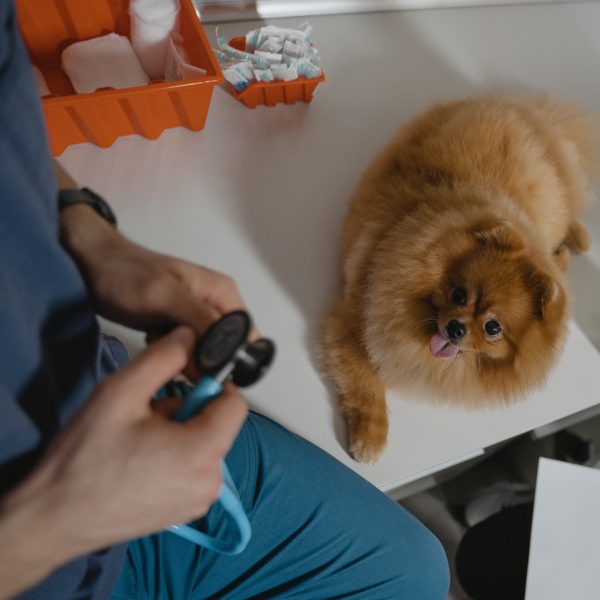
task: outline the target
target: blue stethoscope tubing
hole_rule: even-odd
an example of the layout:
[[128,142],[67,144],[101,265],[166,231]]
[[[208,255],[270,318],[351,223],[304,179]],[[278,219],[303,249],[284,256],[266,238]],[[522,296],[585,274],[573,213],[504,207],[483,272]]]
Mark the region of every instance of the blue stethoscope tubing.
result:
[[[229,555],[239,554],[245,549],[251,538],[251,526],[248,518],[244,510],[236,487],[224,461],[221,461],[221,467],[223,482],[216,503],[220,504],[224,512],[229,516],[237,531],[234,537],[220,539],[204,533],[188,525],[171,525],[167,530],[189,541],[219,553]],[[184,402],[175,416],[175,421],[183,423],[204,408],[208,403],[222,392],[223,385],[210,376],[204,376],[191,390],[184,398]]]

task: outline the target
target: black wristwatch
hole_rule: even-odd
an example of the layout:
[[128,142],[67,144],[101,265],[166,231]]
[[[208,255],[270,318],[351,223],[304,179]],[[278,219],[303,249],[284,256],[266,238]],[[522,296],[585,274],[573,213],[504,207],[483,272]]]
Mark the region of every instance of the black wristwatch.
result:
[[117,228],[117,220],[109,204],[99,195],[88,188],[85,187],[80,189],[61,189],[58,194],[58,204],[59,210],[63,210],[64,208],[78,204],[87,204],[92,208],[102,217],[113,226]]

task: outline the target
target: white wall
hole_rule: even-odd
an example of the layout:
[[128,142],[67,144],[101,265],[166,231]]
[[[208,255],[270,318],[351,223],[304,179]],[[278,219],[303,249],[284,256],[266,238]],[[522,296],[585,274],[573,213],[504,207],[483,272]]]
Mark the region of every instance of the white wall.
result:
[[561,0],[258,0],[254,1],[234,0],[193,0],[205,22],[262,18],[266,19],[282,17],[382,11],[413,9],[510,4],[557,3]]

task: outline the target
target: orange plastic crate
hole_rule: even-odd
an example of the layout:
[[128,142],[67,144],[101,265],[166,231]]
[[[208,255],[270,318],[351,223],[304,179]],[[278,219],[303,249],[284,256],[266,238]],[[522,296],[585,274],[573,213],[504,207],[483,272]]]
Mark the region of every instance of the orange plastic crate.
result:
[[33,63],[42,71],[52,95],[42,98],[42,106],[46,118],[52,154],[58,156],[69,145],[88,142],[104,147],[110,147],[119,136],[138,134],[149,139],[156,139],[165,129],[181,126],[194,130],[201,130],[204,126],[215,84],[223,82],[222,73],[196,14],[191,0],[181,0],[180,27],[184,46],[193,64],[206,70],[206,76],[174,82],[154,81],[146,86],[121,89],[106,89],[86,94],[75,94],[70,82],[61,68],[61,52],[72,43],[115,32],[121,35],[129,35],[129,0],[17,0],[19,25]]
[[[301,79],[284,82],[280,81],[268,82],[259,82],[250,84],[246,89],[240,92],[236,91],[232,86],[228,84],[235,98],[251,109],[260,104],[270,106],[274,106],[279,103],[293,104],[298,101],[311,102],[313,97],[314,91],[318,84],[325,81],[325,76],[323,72],[320,77],[312,79]],[[229,44],[239,50],[245,51],[245,37],[240,36],[230,40]]]

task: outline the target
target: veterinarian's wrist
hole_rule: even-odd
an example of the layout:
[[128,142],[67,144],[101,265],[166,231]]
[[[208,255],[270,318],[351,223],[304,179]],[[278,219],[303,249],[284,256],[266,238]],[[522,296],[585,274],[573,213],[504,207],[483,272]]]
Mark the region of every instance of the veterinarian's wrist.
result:
[[[66,202],[61,203],[59,199],[60,211],[60,238],[63,245],[78,263],[85,258],[102,249],[105,244],[113,243],[122,236],[116,232],[110,219],[103,215],[102,211],[91,203],[81,202],[74,203]],[[62,167],[58,161],[54,160],[54,168],[58,187],[61,192],[65,190],[76,190],[80,187],[70,174]],[[108,207],[108,213],[112,213]]]

